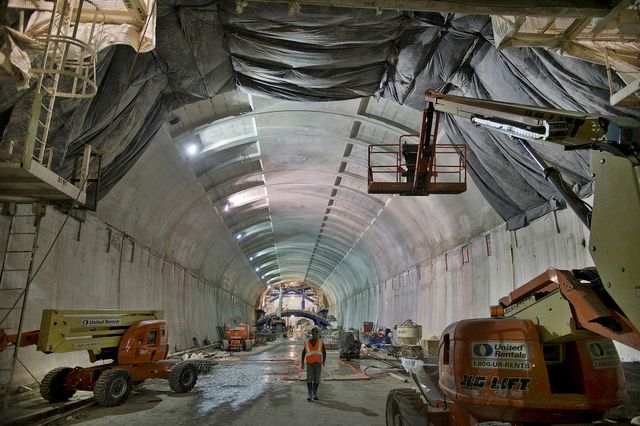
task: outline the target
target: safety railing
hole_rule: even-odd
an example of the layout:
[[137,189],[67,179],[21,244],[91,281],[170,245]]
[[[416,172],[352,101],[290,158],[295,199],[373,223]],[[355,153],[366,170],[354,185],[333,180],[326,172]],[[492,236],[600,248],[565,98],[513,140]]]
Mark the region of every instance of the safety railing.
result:
[[[419,164],[420,135],[408,134],[400,136],[396,144],[373,144],[368,146],[368,189],[370,193],[392,193],[420,195],[427,195],[431,193],[460,193],[466,190],[467,172],[466,174],[467,147],[463,144],[435,144],[435,132],[427,139],[431,143],[426,145],[426,172],[415,180],[416,173],[422,173]],[[426,119],[426,112],[422,119]],[[437,116],[435,129],[437,129]]]
[[398,149],[398,144],[373,144],[368,146],[368,183],[379,182],[400,182],[403,164],[400,153]]

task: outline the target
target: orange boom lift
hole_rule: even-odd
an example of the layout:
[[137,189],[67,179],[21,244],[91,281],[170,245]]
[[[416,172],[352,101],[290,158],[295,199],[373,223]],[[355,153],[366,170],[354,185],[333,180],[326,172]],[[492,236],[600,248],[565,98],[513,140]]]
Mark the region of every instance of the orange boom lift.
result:
[[[437,145],[439,115],[447,114],[470,120],[475,126],[508,135],[533,161],[545,178],[590,231],[589,249],[597,268],[568,271],[551,268],[500,300],[499,305],[492,307],[492,318],[462,320],[448,326],[442,333],[437,360],[418,362],[409,370],[420,391],[396,388],[388,394],[386,410],[387,425],[448,425],[465,426],[489,421],[508,422],[513,425],[591,422],[602,418],[605,411],[624,404],[629,400],[620,359],[612,340],[640,350],[640,310],[638,306],[640,275],[640,251],[636,248],[640,235],[640,158],[637,141],[638,131],[621,125],[624,119],[460,97],[428,91],[421,135],[415,135],[413,145],[402,141],[395,145],[372,145],[369,149],[369,192],[408,195],[450,194],[464,191],[466,182],[466,151],[464,145]],[[574,193],[555,167],[548,166],[534,148],[542,144],[555,144],[567,150],[589,150],[594,184],[594,206],[589,206]]]
[[43,310],[40,330],[21,333],[19,342],[15,335],[9,335],[0,329],[0,351],[11,345],[25,346],[36,345],[38,350],[45,353],[60,353],[87,350],[91,362],[108,359],[113,362],[89,367],[60,367],[49,372],[42,381],[40,391],[43,398],[51,402],[67,401],[77,390],[93,391],[97,402],[103,406],[112,406],[121,404],[129,397],[133,384],[152,378],[168,379],[171,390],[179,393],[191,391],[197,380],[197,366],[189,361],[174,363],[166,359],[169,350],[167,330],[167,322],[163,319],[163,311],[101,310]]

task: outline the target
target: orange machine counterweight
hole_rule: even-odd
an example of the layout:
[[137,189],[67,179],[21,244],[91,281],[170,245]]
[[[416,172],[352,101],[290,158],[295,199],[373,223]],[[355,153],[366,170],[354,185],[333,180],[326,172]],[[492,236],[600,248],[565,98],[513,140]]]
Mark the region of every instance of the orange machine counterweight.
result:
[[621,363],[612,340],[594,336],[562,343],[542,344],[535,324],[529,320],[504,318],[500,319],[476,319],[459,321],[447,327],[443,333],[439,353],[440,372],[439,385],[444,394],[460,408],[461,418],[455,419],[455,424],[464,425],[469,415],[477,421],[499,420],[520,423],[548,423],[589,422],[599,419],[606,410],[628,402]]

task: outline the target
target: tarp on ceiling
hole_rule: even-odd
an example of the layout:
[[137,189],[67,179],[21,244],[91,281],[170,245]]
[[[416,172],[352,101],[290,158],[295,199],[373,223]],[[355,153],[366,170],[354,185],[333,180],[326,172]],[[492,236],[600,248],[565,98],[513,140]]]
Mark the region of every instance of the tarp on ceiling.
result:
[[[138,159],[171,109],[236,88],[249,92],[298,101],[340,100],[372,95],[391,99],[418,109],[423,108],[426,89],[443,90],[453,94],[557,108],[640,117],[639,111],[608,107],[608,84],[604,67],[533,48],[514,48],[497,51],[494,46],[491,19],[487,16],[388,12],[378,15],[375,10],[304,6],[295,17],[288,16],[288,5],[249,3],[239,15],[234,0],[214,2],[159,0],[155,51],[137,56],[128,47],[115,47],[101,55],[98,69],[100,89],[97,97],[88,101],[63,101],[58,104],[59,113],[50,143],[56,149],[57,170],[68,173],[70,155],[79,151],[84,142],[97,147],[104,155],[104,195]],[[479,189],[512,230],[553,209],[556,195],[522,151],[504,136],[477,129],[457,119],[449,117],[444,124],[452,140],[469,145],[469,170]],[[3,83],[0,92],[0,125],[4,130],[3,141],[8,137],[18,137],[30,104],[27,96]],[[583,197],[591,193],[586,153],[562,154],[550,149],[541,149],[542,156],[560,168],[566,179]]]

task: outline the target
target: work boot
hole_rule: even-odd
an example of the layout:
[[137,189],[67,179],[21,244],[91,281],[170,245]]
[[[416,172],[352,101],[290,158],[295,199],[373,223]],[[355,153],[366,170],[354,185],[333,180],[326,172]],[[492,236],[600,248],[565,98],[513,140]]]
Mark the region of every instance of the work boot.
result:
[[307,384],[308,392],[308,396],[307,401],[311,401],[313,396],[313,392],[312,390],[313,384],[308,382]]
[[319,385],[319,383],[313,383],[313,400],[318,400],[317,392]]

